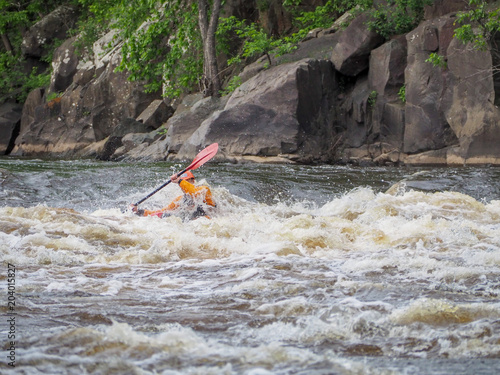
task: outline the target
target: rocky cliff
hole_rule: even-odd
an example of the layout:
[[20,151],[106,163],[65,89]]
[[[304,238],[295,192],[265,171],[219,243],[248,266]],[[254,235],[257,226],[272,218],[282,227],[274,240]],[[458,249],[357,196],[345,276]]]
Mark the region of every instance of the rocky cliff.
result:
[[[313,30],[294,53],[280,57],[275,65],[266,69],[263,58],[246,67],[241,74],[243,84],[230,95],[222,98],[204,98],[199,94],[188,95],[178,103],[161,98],[158,94],[146,94],[141,84],[128,81],[125,73],[116,73],[115,69],[121,57],[119,42],[105,54],[103,46],[113,42],[112,34],[94,44],[94,57],[81,62],[74,52],[72,39],[68,39],[54,54],[52,83],[48,91],[39,89],[32,92],[21,110],[10,102],[0,107],[0,152],[13,155],[64,157],[95,157],[108,160],[163,160],[190,159],[203,147],[213,142],[220,144],[219,159],[233,161],[327,163],[466,165],[473,164],[500,164],[500,139],[499,84],[492,73],[496,57],[486,51],[477,51],[453,38],[455,15],[465,3],[457,0],[441,0],[426,9],[426,19],[413,31],[387,41],[366,28],[366,14],[357,15],[345,29],[335,25],[326,30]],[[447,67],[436,67],[426,61],[432,51],[445,56]],[[47,92],[62,92],[61,96],[47,102]],[[26,54],[37,48],[26,44]],[[400,94],[403,87],[407,99],[403,101]],[[282,18],[276,27],[287,23]]]

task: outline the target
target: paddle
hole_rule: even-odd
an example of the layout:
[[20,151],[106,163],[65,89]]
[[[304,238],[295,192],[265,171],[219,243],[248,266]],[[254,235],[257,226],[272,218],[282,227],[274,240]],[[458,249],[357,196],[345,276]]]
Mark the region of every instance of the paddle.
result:
[[[177,174],[178,177],[189,170],[194,170],[200,167],[212,158],[217,153],[218,149],[218,143],[213,143],[201,151],[197,155],[190,165],[182,171]],[[168,181],[156,189],[138,202],[133,205],[137,206],[155,194],[166,186],[171,182],[171,178]]]

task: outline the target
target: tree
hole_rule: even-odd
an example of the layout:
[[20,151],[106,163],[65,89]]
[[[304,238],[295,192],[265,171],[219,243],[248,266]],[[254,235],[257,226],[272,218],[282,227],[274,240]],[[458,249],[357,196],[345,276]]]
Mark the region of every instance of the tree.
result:
[[[219,96],[221,87],[217,61],[215,36],[221,8],[221,0],[199,0],[195,2],[183,0],[165,0],[161,3],[145,0],[134,0],[134,5],[130,8],[130,2],[123,1],[118,5],[112,5],[113,11],[105,13],[116,15],[111,19],[110,27],[119,31],[124,42],[122,50],[122,61],[118,69],[129,72],[131,80],[143,80],[147,81],[146,90],[151,91],[162,90],[165,97],[177,97],[184,91],[188,91],[199,85],[199,89],[207,96]],[[106,0],[85,0],[87,1],[102,2]]]
[[221,85],[219,75],[216,51],[216,34],[221,7],[221,0],[213,0],[211,11],[209,13],[209,4],[208,0],[198,0],[198,8],[199,24],[203,47],[203,55],[204,61],[203,68],[204,74],[203,79],[205,96],[220,96]]

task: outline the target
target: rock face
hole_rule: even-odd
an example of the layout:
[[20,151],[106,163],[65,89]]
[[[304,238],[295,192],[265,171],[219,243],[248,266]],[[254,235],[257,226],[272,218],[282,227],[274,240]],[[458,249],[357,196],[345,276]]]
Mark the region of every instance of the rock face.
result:
[[431,23],[427,22],[423,24],[413,32],[407,35],[408,47],[408,65],[405,72],[406,88],[406,124],[404,144],[404,152],[413,153],[434,149],[440,149],[457,143],[457,139],[453,133],[444,115],[442,99],[448,87],[447,72],[425,61],[432,52],[445,51],[452,38],[453,32],[453,18],[444,18]]
[[[404,140],[404,152],[411,153],[422,151],[448,149],[444,162],[448,164],[497,163],[500,156],[500,151],[497,145],[500,138],[500,112],[494,104],[495,94],[492,70],[492,55],[486,51],[478,51],[453,39],[454,19],[451,15],[425,22],[407,36],[408,44],[408,65],[405,72],[406,88],[406,124]],[[447,59],[447,68],[437,67],[425,62],[430,52],[438,52]]]
[[[81,157],[96,157],[107,160],[169,160],[192,159],[201,148],[213,142],[219,143],[218,159],[235,161],[308,162],[331,162],[370,164],[437,164],[444,165],[489,164],[500,165],[500,79],[493,75],[493,67],[500,63],[500,53],[476,50],[454,39],[455,12],[465,8],[462,0],[440,0],[427,7],[425,20],[412,32],[385,41],[366,27],[367,15],[359,14],[344,30],[335,25],[326,30],[313,30],[295,52],[273,59],[274,65],[268,69],[260,59],[246,67],[240,76],[244,83],[228,97],[204,99],[200,93],[186,96],[181,104],[172,105],[158,93],[146,94],[141,83],[128,82],[126,74],[114,71],[120,61],[121,46],[111,33],[94,44],[94,55],[83,62],[76,56],[71,38],[55,51],[53,62],[54,71],[49,90],[36,89],[28,96],[21,115],[15,110],[0,110],[0,152],[16,155]],[[52,35],[40,23],[27,34],[23,48],[26,56],[36,57],[41,54],[38,46],[66,31],[54,28]],[[289,27],[290,17],[276,1],[268,12],[259,16],[269,30],[284,31]],[[231,0],[225,4],[232,14],[240,13],[256,17],[249,2]],[[425,61],[433,51],[445,57],[446,66],[437,67]],[[43,22],[49,25],[74,10],[61,9]],[[309,0],[307,6],[320,5],[314,0]],[[114,48],[104,50],[110,42]]]
[[[159,94],[145,94],[142,84],[129,82],[126,74],[114,72],[121,59],[119,45],[106,55],[97,57],[82,65],[74,52],[74,48],[69,40],[59,47],[54,54],[53,72],[50,89],[53,92],[63,92],[63,94],[47,102],[45,92],[38,90],[30,94],[26,102],[19,136],[16,140],[12,155],[48,156],[69,157],[83,155],[105,158],[112,150],[108,147],[105,151],[97,149],[90,153],[87,149],[97,142],[101,142],[113,134],[114,129],[127,118],[137,119],[150,106],[155,99],[159,99]],[[148,128],[141,125],[147,115],[137,121],[138,127],[130,130],[136,132],[149,130],[159,127],[172,111],[165,103],[161,113],[147,118]],[[96,43],[95,50],[112,38],[108,35]],[[121,142],[115,142],[117,148]],[[85,73],[91,71],[92,75]]]
[[295,154],[300,159],[312,157],[316,158],[331,157],[330,140],[333,135],[334,106],[337,90],[335,83],[335,74],[331,61],[306,59],[295,63],[281,65],[273,69],[262,72],[243,84],[232,94],[223,110],[215,112],[212,116],[205,120],[180,149],[178,158],[187,158],[202,147],[213,142],[218,142],[223,154],[227,157],[243,158],[247,156],[275,156]]

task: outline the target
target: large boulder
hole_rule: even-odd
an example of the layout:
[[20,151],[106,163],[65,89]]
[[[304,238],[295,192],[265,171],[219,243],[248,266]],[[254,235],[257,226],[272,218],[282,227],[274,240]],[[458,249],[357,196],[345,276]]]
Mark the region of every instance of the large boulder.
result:
[[168,120],[165,126],[167,133],[167,137],[165,138],[165,142],[168,146],[168,153],[176,154],[191,135],[198,129],[202,122],[208,118],[213,112],[222,109],[226,103],[228,98],[227,97],[219,98],[207,97],[195,102],[194,104],[186,108],[190,96],[183,101],[183,103],[173,116]]
[[367,139],[371,130],[371,116],[374,97],[370,98],[370,92],[367,76],[365,75],[358,78],[354,86],[350,90],[345,93],[344,98],[340,107],[340,112],[342,117],[341,123],[345,125],[346,131],[344,135],[344,142],[349,147],[356,148],[366,143]]
[[454,17],[444,17],[437,20],[425,22],[406,36],[408,45],[408,64],[405,71],[406,93],[406,104],[404,146],[404,152],[414,153],[443,148],[458,143],[457,137],[450,127],[444,114],[443,99],[445,93],[449,88],[447,78],[448,72],[444,68],[434,66],[427,61],[430,53],[435,52],[446,54],[447,49],[453,38],[454,24]]
[[49,92],[63,92],[68,88],[73,81],[73,78],[76,73],[79,62],[79,58],[75,52],[76,48],[74,44],[76,37],[74,37],[67,40],[60,46],[54,52],[52,63],[53,71],[51,78],[51,84],[50,82]]
[[449,76],[449,87],[443,99],[444,104],[443,109],[446,117],[451,128],[459,139],[461,154],[465,163],[481,163],[482,158],[486,164],[495,158],[500,159],[500,111],[495,104],[495,91],[492,72],[493,68],[492,57],[490,51],[479,51],[465,45],[454,38],[447,49]]
[[31,130],[31,125],[34,121],[36,108],[44,103],[43,99],[45,90],[39,88],[34,90],[29,93],[23,107],[21,118],[20,125],[19,133],[15,141],[15,146],[10,154],[20,156],[24,154],[23,147],[24,135],[29,133]]
[[371,108],[372,113],[371,136],[372,140],[378,140],[391,145],[398,149],[402,149],[405,124],[405,106],[399,95],[400,90],[402,89],[405,83],[404,78],[404,74],[407,61],[407,54],[406,39],[403,37],[397,37],[387,42],[381,46],[373,50],[370,56],[370,63],[368,75],[368,89],[372,98]]
[[41,88],[37,88],[39,89],[35,89],[29,93],[25,102],[24,103],[22,113],[21,121],[20,136],[29,131],[29,127],[34,120],[35,115],[35,111],[37,107],[44,104],[44,98],[45,90]]
[[306,59],[299,62],[281,65],[260,73],[240,86],[231,96],[224,109],[216,112],[203,122],[179,151],[177,158],[192,158],[200,148],[213,142],[219,142],[220,154],[228,158],[243,158],[247,156],[260,156],[264,157],[285,156],[294,159],[304,160],[306,155],[316,160],[332,157],[331,140],[334,135],[335,108],[333,104],[336,98],[337,88],[336,76],[332,64],[327,60]]
[[76,24],[77,18],[77,7],[68,5],[62,5],[33,25],[25,34],[22,42],[21,49],[24,55],[26,56],[39,58],[44,56],[47,52],[46,46],[50,44],[57,39],[62,40],[66,39],[68,31]]
[[341,34],[331,56],[331,60],[335,66],[336,70],[345,75],[350,76],[355,76],[367,69],[369,65],[369,57],[372,50],[380,45],[384,42],[384,38],[368,28],[367,23],[369,16],[367,13],[362,13],[353,20],[343,31],[339,31]]
[[[340,34],[335,32],[336,28],[333,27],[329,30],[324,30],[318,29],[303,41],[299,43],[294,51],[283,55],[277,56],[272,55],[271,58],[274,66],[285,63],[295,62],[309,58],[320,60],[330,58],[339,38]],[[266,56],[263,56],[254,62],[246,66],[239,75],[241,82],[244,82],[258,74],[260,72],[268,69],[268,60]]]
[[116,52],[110,60],[102,73],[82,88],[82,98],[75,103],[83,110],[85,115],[89,118],[95,133],[96,139],[99,141],[109,136],[122,119],[129,117],[136,118],[149,106],[151,102],[159,97],[159,93],[146,93],[141,82],[132,82],[128,80],[128,75],[124,72],[116,72],[116,68],[119,64],[121,60],[120,50]]
[[130,134],[123,138],[123,147],[117,150],[113,158],[118,158],[131,161],[136,160],[161,161],[174,158],[185,141],[200,127],[201,123],[215,111],[223,109],[229,97],[217,98],[210,97],[204,98],[201,93],[186,95],[179,104],[174,114],[157,130],[148,134]]
[[405,107],[404,103],[396,101],[397,102],[382,102],[381,108],[382,107],[380,119],[376,124],[378,125],[377,131],[379,135],[379,139],[382,141],[392,145],[398,149],[403,150],[403,145],[405,126]]
[[404,84],[405,80],[404,75],[407,62],[407,44],[405,38],[400,37],[391,40],[385,43],[371,52],[369,62],[369,69],[368,76],[370,89],[376,91],[378,96],[383,95],[387,97],[395,96]]
[[117,149],[121,147],[123,144],[122,140],[126,135],[136,133],[134,134],[148,133],[156,129],[155,127],[138,121],[132,118],[124,118],[116,128],[114,128],[112,133],[107,139],[104,145],[102,152],[98,154],[98,158],[102,160],[110,160]]
[[[35,106],[32,121],[27,124],[22,124],[20,134],[16,141],[16,146],[12,153],[16,155],[35,156],[69,156],[73,155],[74,151],[81,149],[96,141],[92,128],[73,121],[70,112],[68,117],[70,120],[69,122],[65,116],[66,111],[62,109],[67,107],[72,98],[66,97],[58,97],[48,102]],[[32,99],[36,101],[38,94],[35,92]],[[26,120],[29,121],[32,117],[27,115]]]
[[157,99],[152,101],[146,109],[138,116],[136,120],[142,123],[147,127],[149,127],[154,130],[158,128],[173,115],[173,108],[165,103],[165,100]]

